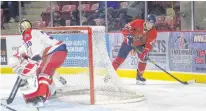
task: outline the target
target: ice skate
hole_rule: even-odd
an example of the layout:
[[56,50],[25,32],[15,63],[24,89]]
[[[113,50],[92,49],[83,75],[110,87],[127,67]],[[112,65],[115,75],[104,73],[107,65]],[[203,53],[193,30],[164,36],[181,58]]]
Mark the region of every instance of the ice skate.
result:
[[145,85],[146,83],[146,79],[138,75],[137,74],[136,80],[136,84],[141,85]]

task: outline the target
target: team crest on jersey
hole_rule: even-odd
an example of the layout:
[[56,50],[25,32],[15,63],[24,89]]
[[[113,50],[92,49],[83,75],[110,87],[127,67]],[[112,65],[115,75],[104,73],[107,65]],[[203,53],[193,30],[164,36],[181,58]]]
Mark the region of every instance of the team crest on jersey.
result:
[[25,42],[31,39],[32,38],[30,34],[29,33],[25,33],[23,36],[23,38],[24,42]]
[[26,34],[24,37],[24,39],[26,39],[30,37],[29,34]]

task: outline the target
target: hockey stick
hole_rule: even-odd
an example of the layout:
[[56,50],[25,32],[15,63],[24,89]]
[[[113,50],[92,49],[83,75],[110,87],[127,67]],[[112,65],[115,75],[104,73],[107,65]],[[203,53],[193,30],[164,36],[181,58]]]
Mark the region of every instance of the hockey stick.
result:
[[7,109],[11,111],[18,111],[6,105],[1,103],[1,106],[6,108]]
[[[167,74],[179,82],[185,85],[187,85],[191,83],[195,83],[195,80],[185,81],[187,82],[182,81],[176,77],[174,76],[170,73],[158,65],[148,57],[147,60],[148,60],[154,65],[160,69]],[[137,48],[133,46],[134,49],[139,53],[141,53]]]
[[10,94],[7,100],[6,99],[7,104],[8,104],[12,103],[20,86],[22,79],[18,76],[17,80],[16,81]]

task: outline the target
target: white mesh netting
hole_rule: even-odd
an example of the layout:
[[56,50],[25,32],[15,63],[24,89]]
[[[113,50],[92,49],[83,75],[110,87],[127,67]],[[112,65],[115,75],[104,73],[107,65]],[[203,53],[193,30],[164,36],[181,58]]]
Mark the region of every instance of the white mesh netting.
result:
[[[89,77],[90,75],[89,71],[88,46],[88,30],[78,30],[78,28],[73,28],[75,29],[70,28],[68,29],[56,28],[54,29],[44,30],[48,33],[51,34],[58,39],[63,40],[67,45],[68,53],[68,57],[65,62],[63,67],[68,67],[73,68],[80,71],[74,71],[78,73],[70,74],[66,74],[62,76],[67,79],[67,85],[63,86],[61,96],[58,97],[61,101],[74,102],[86,104],[90,104],[90,81]],[[99,104],[122,103],[135,102],[139,101],[144,100],[144,95],[140,94],[135,91],[130,89],[122,83],[116,72],[113,68],[107,52],[105,36],[105,27],[99,26],[92,26],[92,35],[93,57],[94,80],[94,88],[95,104]],[[63,39],[60,37],[64,37]],[[86,39],[86,44],[85,42]]]

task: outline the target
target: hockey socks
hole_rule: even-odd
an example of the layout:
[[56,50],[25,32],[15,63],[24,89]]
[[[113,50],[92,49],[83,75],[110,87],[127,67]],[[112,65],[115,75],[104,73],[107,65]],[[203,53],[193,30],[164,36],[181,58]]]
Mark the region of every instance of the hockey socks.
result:
[[114,69],[117,70],[122,63],[124,62],[125,58],[121,58],[117,57],[112,63]]

